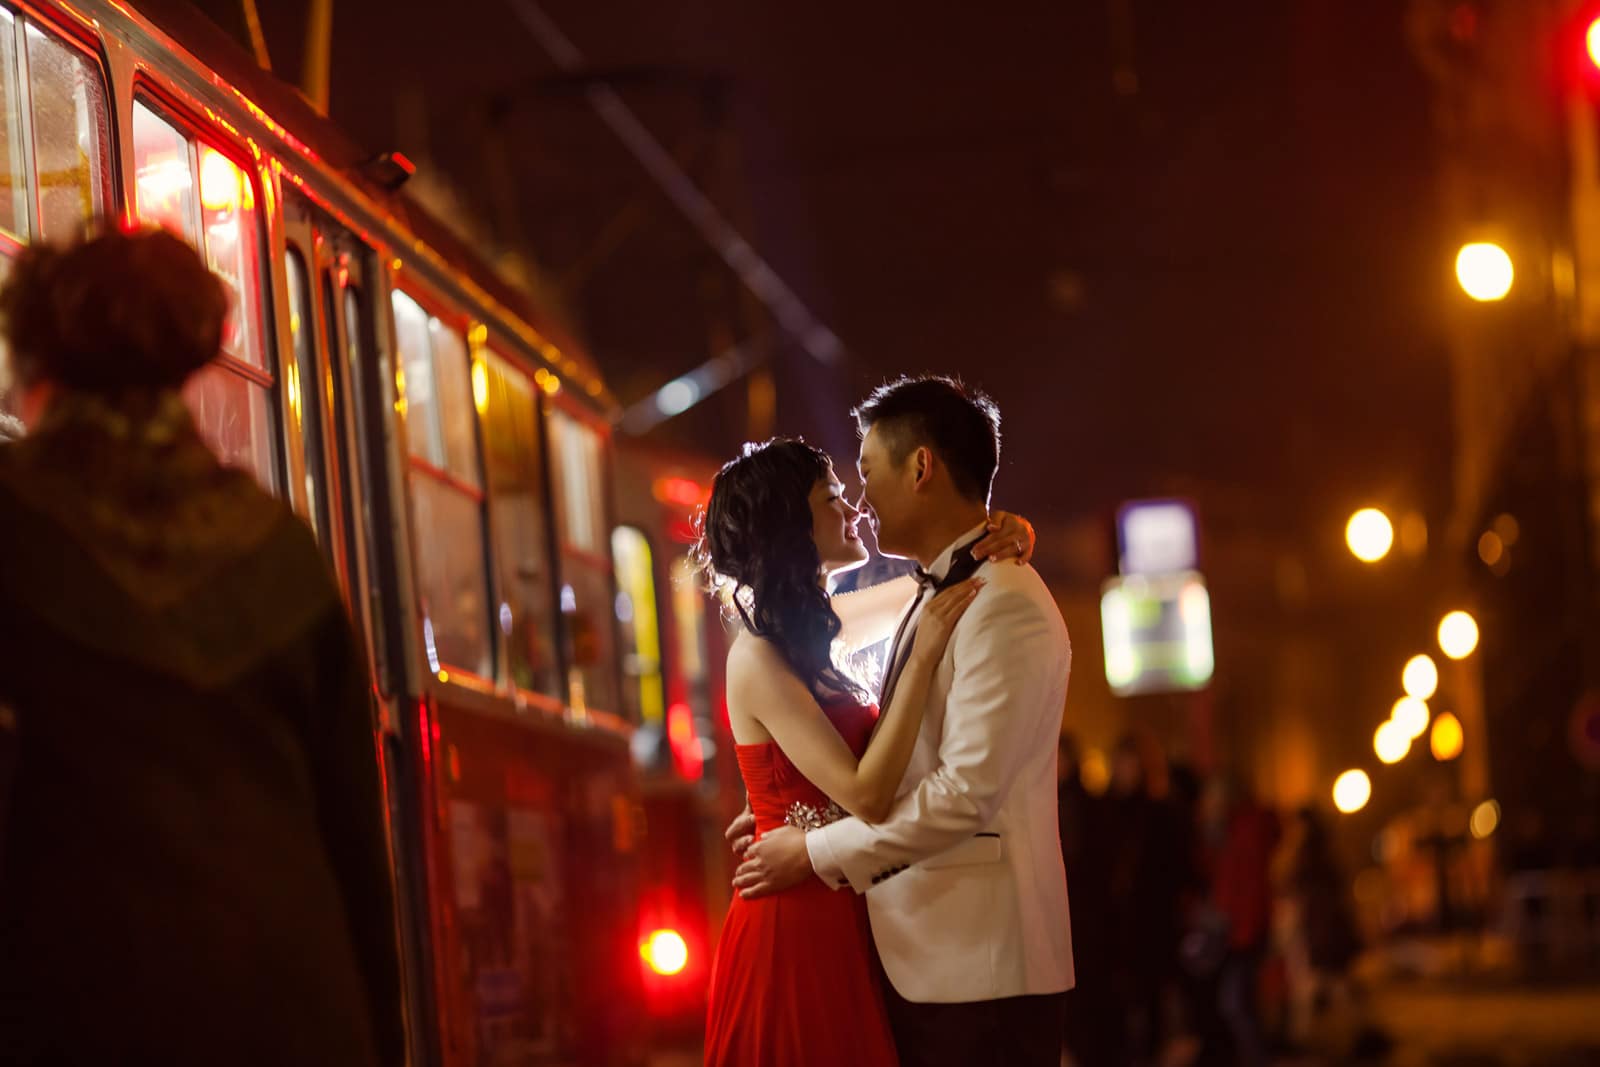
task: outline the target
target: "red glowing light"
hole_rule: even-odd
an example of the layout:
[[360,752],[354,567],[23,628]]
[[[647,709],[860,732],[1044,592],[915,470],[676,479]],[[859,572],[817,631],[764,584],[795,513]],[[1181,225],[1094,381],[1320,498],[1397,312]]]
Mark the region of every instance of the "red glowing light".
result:
[[659,929],[651,932],[640,943],[640,956],[657,975],[672,976],[681,973],[688,964],[688,946],[682,935],[671,929]]
[[667,710],[667,737],[675,761],[683,777],[697,781],[703,773],[703,761],[700,748],[700,742],[695,732],[692,711],[688,705],[680,702],[672,704]]
[[702,506],[709,498],[709,491],[693,480],[681,477],[665,477],[655,480],[653,487],[654,496],[661,502],[688,508]]

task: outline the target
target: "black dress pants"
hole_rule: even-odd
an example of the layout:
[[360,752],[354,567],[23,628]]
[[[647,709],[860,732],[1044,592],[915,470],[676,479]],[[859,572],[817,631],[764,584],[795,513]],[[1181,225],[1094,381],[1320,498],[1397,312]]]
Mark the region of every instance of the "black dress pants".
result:
[[1061,1023],[1066,993],[1022,996],[966,1003],[915,1003],[902,998],[885,976],[883,986],[890,1025],[902,1067],[986,1067],[993,1064],[1008,1067],[1059,1067],[1062,1044]]

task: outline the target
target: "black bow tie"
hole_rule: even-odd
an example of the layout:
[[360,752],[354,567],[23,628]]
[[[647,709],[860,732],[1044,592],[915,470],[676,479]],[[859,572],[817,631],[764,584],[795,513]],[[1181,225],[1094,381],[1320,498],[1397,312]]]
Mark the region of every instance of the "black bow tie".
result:
[[982,539],[981,535],[956,549],[950,568],[943,577],[936,577],[925,570],[920,565],[915,567],[913,575],[919,587],[919,594],[930,589],[936,593],[971,577],[983,563],[971,555],[971,549]]

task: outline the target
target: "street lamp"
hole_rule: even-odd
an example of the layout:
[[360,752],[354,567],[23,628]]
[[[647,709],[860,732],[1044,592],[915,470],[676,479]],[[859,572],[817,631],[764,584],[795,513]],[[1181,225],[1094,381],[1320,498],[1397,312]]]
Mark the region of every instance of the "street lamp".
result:
[[1457,279],[1463,290],[1473,299],[1480,302],[1500,301],[1510,292],[1514,278],[1513,263],[1508,253],[1498,245],[1490,242],[1475,242],[1464,245],[1458,253],[1455,264]]
[[1349,814],[1360,810],[1366,805],[1371,795],[1371,782],[1369,777],[1363,770],[1353,769],[1340,774],[1333,785],[1333,797],[1336,808],[1342,813]]
[[1438,628],[1438,640],[1441,649],[1448,658],[1455,660],[1460,660],[1470,656],[1477,646],[1479,638],[1479,629],[1472,615],[1465,611],[1457,610],[1449,613],[1443,617]]
[[1600,18],[1596,18],[1590,24],[1586,33],[1586,46],[1589,59],[1595,67],[1600,68]]
[[1408,661],[1403,671],[1403,687],[1408,696],[1424,701],[1432,697],[1437,689],[1439,681],[1439,671],[1430,656],[1419,654]]
[[1446,762],[1456,759],[1461,753],[1464,746],[1464,733],[1460,722],[1456,716],[1449,712],[1442,712],[1435,718],[1430,736],[1430,746],[1432,754],[1437,761]]
[[1377,730],[1374,737],[1374,750],[1380,760],[1387,765],[1399,762],[1408,754],[1412,739],[1405,727],[1391,719],[1384,722]]
[[1385,557],[1391,549],[1394,539],[1394,529],[1389,519],[1382,511],[1375,508],[1365,508],[1354,513],[1347,523],[1346,532],[1347,545],[1354,556],[1363,562],[1374,563]]
[[1413,696],[1400,698],[1393,707],[1389,721],[1402,732],[1407,739],[1407,745],[1428,730],[1430,714],[1427,704],[1421,699]]

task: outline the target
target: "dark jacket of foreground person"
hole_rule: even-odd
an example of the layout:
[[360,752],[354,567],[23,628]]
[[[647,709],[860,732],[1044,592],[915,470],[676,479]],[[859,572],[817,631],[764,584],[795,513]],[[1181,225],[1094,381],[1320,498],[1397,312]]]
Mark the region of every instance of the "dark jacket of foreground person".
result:
[[367,677],[339,596],[309,531],[244,472],[223,468],[201,440],[177,391],[165,388],[107,396],[60,389],[28,438],[0,447],[0,702],[15,712],[14,774],[0,829],[0,1059],[6,1063],[400,1064],[405,1055],[394,911]]

